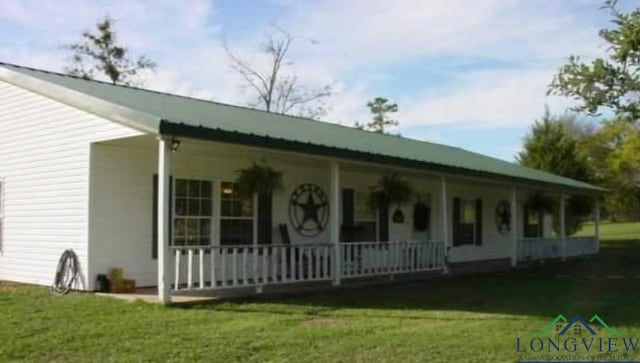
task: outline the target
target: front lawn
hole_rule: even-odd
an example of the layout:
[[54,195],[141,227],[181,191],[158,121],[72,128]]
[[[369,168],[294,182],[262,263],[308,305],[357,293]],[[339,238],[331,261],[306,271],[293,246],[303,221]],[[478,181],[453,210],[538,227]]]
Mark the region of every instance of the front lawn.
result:
[[[199,361],[222,362],[234,361],[349,362],[395,361],[462,362],[514,362],[518,357],[515,352],[515,337],[541,330],[559,313],[571,318],[577,314],[587,317],[597,313],[618,330],[640,336],[640,279],[633,277],[640,274],[640,243],[628,242],[621,247],[604,246],[600,257],[495,276],[445,279],[317,293],[272,300],[259,300],[184,308],[167,308],[145,303],[131,303],[79,293],[62,296],[52,296],[46,288],[0,283],[0,361]],[[608,278],[609,274],[622,275],[614,279]]]
[[[607,221],[603,221],[600,225],[600,233],[601,239],[605,242],[631,240],[640,240],[640,222],[617,222],[615,223]],[[581,229],[575,236],[591,236],[595,235],[595,228],[594,223],[585,223]]]

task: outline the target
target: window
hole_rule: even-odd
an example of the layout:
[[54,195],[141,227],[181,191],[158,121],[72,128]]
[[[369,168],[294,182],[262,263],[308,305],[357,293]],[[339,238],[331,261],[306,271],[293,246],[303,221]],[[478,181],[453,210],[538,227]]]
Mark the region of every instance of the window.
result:
[[456,198],[454,200],[454,242],[454,246],[465,245],[482,245],[482,202],[480,199],[472,200]]
[[476,220],[475,202],[468,200],[462,200],[461,203],[461,223],[464,224],[475,224]]
[[229,182],[222,182],[220,189],[220,199],[221,203],[220,218],[220,241],[221,245],[232,245],[253,244],[254,240],[254,207],[253,198],[249,197],[242,197],[239,192],[237,183]]
[[199,180],[175,179],[174,198],[173,204],[174,208],[173,219],[173,245],[178,246],[187,246],[210,245],[211,241],[212,209],[212,182]]
[[369,193],[367,192],[355,191],[355,221],[355,225],[360,229],[361,239],[364,241],[377,241],[377,215],[375,211],[370,208],[368,201]]
[[542,237],[543,223],[543,213],[540,211],[530,207],[525,207],[524,212],[524,237],[529,238],[537,238]]

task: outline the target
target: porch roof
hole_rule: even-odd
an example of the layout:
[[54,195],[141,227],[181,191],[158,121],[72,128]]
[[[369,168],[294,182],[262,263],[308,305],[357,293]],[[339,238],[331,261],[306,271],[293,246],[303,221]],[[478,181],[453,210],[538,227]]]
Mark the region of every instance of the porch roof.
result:
[[451,173],[493,178],[515,182],[595,193],[605,191],[597,186],[526,167],[459,148],[397,136],[378,134],[340,125],[193,98],[97,81],[90,81],[62,74],[24,67],[0,62],[0,79],[72,106],[144,132],[198,138],[320,155],[351,159]]

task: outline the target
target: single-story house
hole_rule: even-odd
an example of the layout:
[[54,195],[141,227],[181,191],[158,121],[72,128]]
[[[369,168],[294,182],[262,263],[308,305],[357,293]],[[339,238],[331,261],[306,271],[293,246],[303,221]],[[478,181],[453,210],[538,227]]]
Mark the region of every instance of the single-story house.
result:
[[[446,273],[455,268],[480,268],[484,265],[515,266],[520,261],[598,253],[598,238],[567,238],[564,223],[564,201],[574,195],[589,195],[597,198],[602,188],[453,147],[396,136],[373,133],[339,125],[143,89],[88,80],[0,62],[0,280],[50,285],[60,256],[68,248],[78,256],[81,277],[77,289],[93,290],[97,275],[119,266],[139,286],[157,286],[160,301],[170,302],[173,294],[184,291],[225,289],[254,286],[258,292],[265,285],[322,281],[336,285],[348,279],[429,271]],[[237,171],[255,163],[264,163],[282,172],[283,188],[270,195],[245,196],[238,192]],[[411,182],[414,194],[408,203],[373,210],[368,202],[372,187],[389,171]],[[560,200],[557,217],[528,207],[527,198],[535,192]]]

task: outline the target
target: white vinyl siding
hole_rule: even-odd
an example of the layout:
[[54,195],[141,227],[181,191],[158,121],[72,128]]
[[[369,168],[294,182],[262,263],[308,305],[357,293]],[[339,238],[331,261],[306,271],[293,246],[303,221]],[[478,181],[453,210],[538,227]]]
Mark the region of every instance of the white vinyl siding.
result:
[[4,179],[3,242],[0,254],[0,279],[48,285],[52,282],[59,256],[66,249],[72,248],[79,257],[85,283],[91,283],[95,276],[88,276],[88,202],[90,143],[140,134],[135,131],[5,82],[0,82],[0,129],[2,133],[0,144],[0,176]]

